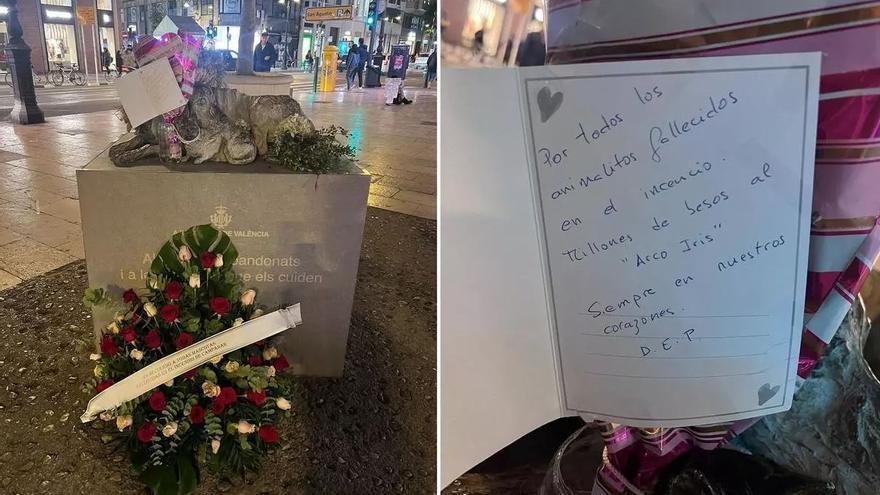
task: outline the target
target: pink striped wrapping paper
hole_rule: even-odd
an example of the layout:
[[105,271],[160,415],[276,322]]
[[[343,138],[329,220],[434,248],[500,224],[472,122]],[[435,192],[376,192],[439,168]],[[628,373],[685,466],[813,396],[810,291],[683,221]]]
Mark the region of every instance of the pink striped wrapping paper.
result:
[[[640,1],[548,0],[548,56],[551,64],[637,59],[817,51],[823,52],[811,237],[804,327],[798,370],[798,385],[807,378],[841,323],[880,253],[880,194],[875,193],[880,180],[880,49],[880,2],[858,2],[838,0],[741,0],[735,3],[724,0]],[[604,423],[605,459],[593,491],[598,494],[621,495],[650,493],[660,470],[685,452],[695,448],[712,450],[761,419],[701,427],[644,429]]]

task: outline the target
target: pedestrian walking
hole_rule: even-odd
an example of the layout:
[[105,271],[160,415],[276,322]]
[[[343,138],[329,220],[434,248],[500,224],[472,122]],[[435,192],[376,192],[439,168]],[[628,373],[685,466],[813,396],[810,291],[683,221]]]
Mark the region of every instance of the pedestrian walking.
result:
[[268,33],[264,31],[261,35],[261,41],[254,49],[254,54],[253,59],[255,72],[269,72],[277,60],[277,52],[272,44],[268,43]]
[[430,83],[436,79],[437,65],[437,51],[435,47],[429,56],[427,61],[426,68],[424,86],[426,88],[430,87]]
[[[348,50],[346,58],[346,72],[347,90],[350,91],[355,74],[359,74],[358,71],[361,65],[360,51],[358,46],[353,44],[351,48]],[[362,86],[362,75],[359,79],[359,86]]]
[[103,69],[108,76],[110,73],[110,67],[113,62],[113,58],[108,48],[105,46],[102,51],[102,65]]
[[313,63],[313,59],[312,50],[310,49],[307,53],[305,57],[306,67],[308,72],[312,72]]
[[123,70],[123,56],[121,50],[116,50],[115,60],[117,75],[119,77],[121,77]]
[[479,58],[482,62],[482,55],[484,40],[484,33],[483,29],[480,29],[475,32],[474,37],[473,44],[472,48],[474,56]]

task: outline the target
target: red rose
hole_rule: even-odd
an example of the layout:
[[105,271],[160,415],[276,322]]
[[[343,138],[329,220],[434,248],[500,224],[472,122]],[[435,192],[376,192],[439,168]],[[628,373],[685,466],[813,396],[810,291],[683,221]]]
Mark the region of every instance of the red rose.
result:
[[166,399],[164,395],[161,391],[154,391],[151,395],[149,399],[149,405],[153,411],[160,412],[164,410],[166,406]]
[[152,349],[160,348],[161,344],[161,338],[159,334],[156,330],[150,330],[146,335],[144,339],[146,346]]
[[124,341],[127,343],[133,342],[136,338],[136,334],[133,327],[125,327],[121,332]]
[[246,394],[247,399],[254,403],[254,404],[258,406],[262,405],[266,398],[266,394],[265,389],[257,392],[249,390]]
[[193,343],[193,337],[189,333],[183,332],[177,337],[175,343],[178,350],[187,347]]
[[197,369],[193,369],[186,372],[182,375],[184,379],[191,379],[195,377],[196,375]]
[[96,393],[99,393],[108,388],[112,385],[114,384],[114,380],[110,379],[106,379],[97,384],[95,388]]
[[279,437],[278,433],[275,428],[267,424],[265,424],[260,426],[258,434],[261,440],[265,443],[272,443],[278,441]]
[[252,366],[261,366],[262,364],[262,360],[261,356],[255,355],[253,355],[248,357],[248,364]]
[[133,289],[127,289],[123,294],[123,299],[126,304],[130,304],[138,300],[138,299],[137,295]]
[[178,318],[179,314],[179,309],[176,305],[166,304],[159,310],[159,314],[163,320],[167,323],[172,323]]
[[232,387],[222,387],[219,395],[216,399],[220,401],[225,405],[227,405],[235,403],[237,399],[237,395],[235,391]]
[[119,349],[113,338],[109,335],[104,335],[101,340],[100,347],[102,353],[108,356],[114,356],[119,353]]
[[218,397],[213,400],[211,407],[212,413],[217,416],[223,413],[225,408],[225,404]]
[[192,424],[199,424],[203,422],[205,417],[205,410],[200,405],[196,404],[192,406],[191,411],[189,417]]
[[272,366],[275,368],[276,372],[281,372],[289,368],[289,363],[283,355],[279,355],[272,363]]
[[134,315],[133,313],[131,320],[133,324],[135,324],[141,320],[141,318],[139,314],[135,313]]
[[137,435],[139,440],[143,443],[150,443],[152,439],[156,432],[157,427],[151,422],[147,422],[142,425],[138,430]]
[[220,296],[218,296],[211,299],[210,306],[213,312],[221,316],[229,312],[231,305],[227,298]]
[[200,258],[201,264],[204,269],[212,268],[214,265],[216,256],[210,252],[206,252],[201,254]]
[[171,281],[166,284],[164,291],[165,296],[170,300],[176,300],[180,297],[182,290],[182,286],[179,282],[175,281]]

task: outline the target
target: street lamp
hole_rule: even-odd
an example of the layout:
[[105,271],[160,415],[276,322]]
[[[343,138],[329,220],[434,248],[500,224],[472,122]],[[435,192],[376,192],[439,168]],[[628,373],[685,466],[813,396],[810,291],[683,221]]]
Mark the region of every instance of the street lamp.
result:
[[14,95],[14,102],[10,118],[13,122],[23,124],[32,124],[45,122],[43,113],[37,104],[33,82],[32,67],[30,57],[31,48],[22,40],[23,30],[18,18],[18,11],[15,0],[8,0],[8,8],[7,29],[9,40],[5,48],[8,64],[8,70],[11,76]]

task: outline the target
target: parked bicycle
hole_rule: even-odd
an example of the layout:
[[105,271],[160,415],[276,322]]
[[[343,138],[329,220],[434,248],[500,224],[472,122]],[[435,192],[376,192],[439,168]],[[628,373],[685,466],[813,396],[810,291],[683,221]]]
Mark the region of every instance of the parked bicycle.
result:
[[[32,77],[34,85],[41,87],[46,85],[49,77],[34,72],[32,67]],[[7,71],[3,77],[3,83],[8,86],[12,87],[12,77],[11,73]]]
[[56,68],[51,71],[49,76],[52,84],[58,87],[62,86],[67,81],[77,86],[83,86],[87,83],[84,74],[80,72],[77,64],[74,64],[70,67],[64,67],[63,65],[56,63]]

